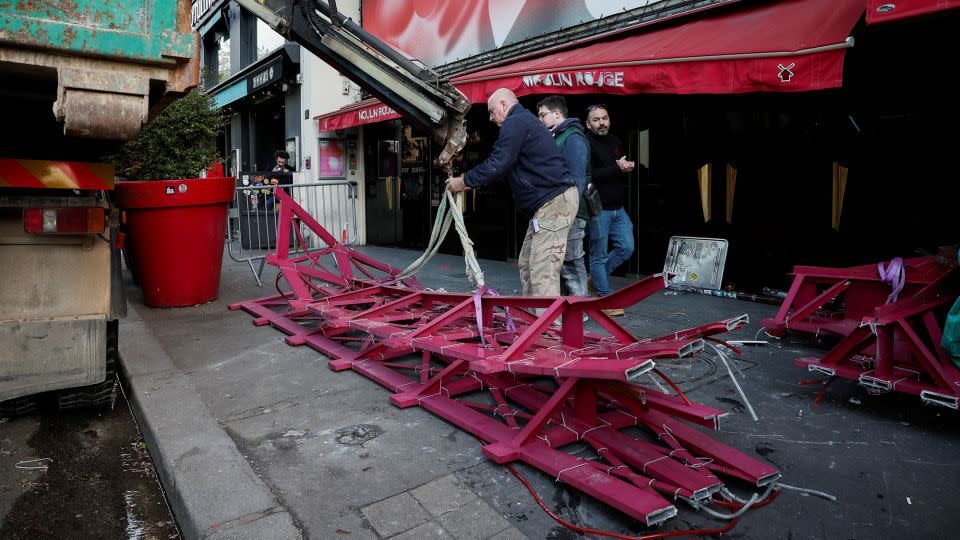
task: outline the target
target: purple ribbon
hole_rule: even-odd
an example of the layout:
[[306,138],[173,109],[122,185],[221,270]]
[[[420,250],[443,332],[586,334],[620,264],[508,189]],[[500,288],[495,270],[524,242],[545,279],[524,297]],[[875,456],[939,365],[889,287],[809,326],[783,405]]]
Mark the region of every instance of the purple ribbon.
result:
[[890,295],[886,298],[886,303],[896,302],[899,294],[903,289],[905,282],[905,267],[902,257],[896,257],[890,261],[889,266],[882,262],[878,263],[878,271],[883,283],[889,283],[893,289]]
[[[498,293],[493,289],[485,285],[477,289],[473,296],[473,301],[475,308],[476,317],[481,343],[486,344],[483,332],[483,319],[481,303],[481,298],[484,294],[489,292],[493,296],[498,296]],[[509,308],[504,307],[507,322],[506,326],[508,331],[516,331],[516,327],[509,313]]]

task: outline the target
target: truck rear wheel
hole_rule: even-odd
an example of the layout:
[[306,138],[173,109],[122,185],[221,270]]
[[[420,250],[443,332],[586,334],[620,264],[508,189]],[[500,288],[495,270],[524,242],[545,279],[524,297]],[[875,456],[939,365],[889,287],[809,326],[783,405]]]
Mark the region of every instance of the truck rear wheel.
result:
[[0,402],[0,418],[7,417],[14,417],[34,413],[37,409],[37,402],[34,396],[25,396]]
[[116,373],[118,358],[118,320],[111,320],[107,322],[106,335],[106,377],[103,382],[96,384],[82,387],[66,389],[55,392],[57,408],[61,410],[83,407],[100,407],[107,406],[112,407],[119,389],[119,383]]
[[97,384],[48,392],[7,400],[0,403],[0,417],[13,417],[31,414],[42,408],[47,409],[54,407],[58,410],[63,410],[84,407],[112,407],[119,391],[119,384],[116,372],[118,364],[118,320],[107,321],[105,358],[106,377],[104,381]]

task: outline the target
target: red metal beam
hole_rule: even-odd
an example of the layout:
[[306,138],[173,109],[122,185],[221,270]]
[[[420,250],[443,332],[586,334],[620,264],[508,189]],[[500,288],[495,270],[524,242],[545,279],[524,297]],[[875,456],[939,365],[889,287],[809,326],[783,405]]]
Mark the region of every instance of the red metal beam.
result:
[[[942,252],[939,256],[911,259],[906,262],[906,282],[911,286],[905,287],[896,301],[887,302],[887,287],[881,284],[879,274],[872,265],[847,269],[816,269],[796,267],[797,279],[775,320],[761,322],[775,333],[784,330],[819,331],[825,328],[841,332],[842,339],[820,358],[810,357],[797,359],[795,363],[812,371],[854,380],[874,391],[896,391],[919,395],[925,402],[960,409],[960,372],[948,359],[940,344],[945,306],[954,302],[960,292],[960,277],[955,254]],[[811,306],[818,307],[840,294],[845,294],[844,308],[836,313],[841,320],[829,321],[813,317]],[[838,280],[825,291],[784,317],[797,304],[804,290],[809,296],[814,275],[823,285],[825,276]],[[870,299],[875,303],[871,307],[863,304]],[[850,318],[852,313],[863,313],[857,318]]]
[[[639,377],[653,369],[656,361],[682,357],[702,349],[703,339],[741,327],[747,318],[739,317],[640,341],[604,313],[604,309],[629,307],[664,287],[663,276],[652,276],[605,297],[593,299],[494,296],[429,292],[410,278],[397,286],[398,270],[342,246],[282,191],[276,191],[281,204],[278,249],[267,261],[281,270],[293,292],[231,305],[255,315],[255,324],[269,324],[288,334],[290,344],[306,344],[331,357],[330,367],[337,370],[350,369],[395,392],[389,400],[398,407],[420,406],[485,441],[482,453],[500,463],[519,459],[648,525],[659,523],[678,512],[666,496],[706,500],[723,485],[716,472],[762,485],[778,475],[777,471],[685,424],[681,420],[715,428],[725,412],[636,384]],[[301,257],[289,257],[289,228],[303,224],[329,245]],[[582,440],[596,449],[595,456],[572,455],[562,448]],[[351,267],[368,268],[385,276],[358,280]],[[597,322],[605,333],[585,332],[582,313]],[[645,441],[619,431],[625,428],[650,430]],[[333,274],[320,258],[335,257],[339,274]],[[534,309],[545,309],[540,317],[529,312]]]

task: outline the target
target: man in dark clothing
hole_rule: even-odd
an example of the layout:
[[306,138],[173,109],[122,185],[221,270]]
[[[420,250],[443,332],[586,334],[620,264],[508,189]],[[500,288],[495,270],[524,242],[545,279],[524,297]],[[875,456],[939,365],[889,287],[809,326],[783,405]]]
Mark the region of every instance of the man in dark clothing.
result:
[[[272,176],[266,180],[263,176],[259,176],[256,185],[264,185],[268,187],[262,190],[264,200],[263,205],[266,210],[271,211],[275,209],[275,196],[271,187],[280,184],[290,184],[291,180],[289,174],[294,171],[294,167],[288,163],[290,157],[287,151],[281,150],[277,150],[274,154],[276,164],[270,171],[274,173],[280,173],[285,176],[281,178]],[[256,204],[255,198],[258,196],[253,193],[254,204]]]
[[[592,217],[589,225],[590,245],[590,276],[598,295],[611,294],[608,277],[612,272],[630,257],[634,250],[633,225],[623,207],[628,172],[634,171],[635,163],[626,159],[621,141],[616,136],[609,133],[610,120],[606,105],[593,105],[587,109],[587,122],[591,152],[592,181],[599,191],[603,209],[600,215]],[[610,310],[609,315],[623,315],[623,310]]]
[[487,103],[490,120],[501,128],[492,152],[486,160],[463,175],[446,179],[447,188],[455,194],[468,188],[478,188],[504,178],[508,180],[515,203],[530,219],[518,261],[524,295],[543,296],[558,296],[561,292],[559,275],[565,254],[567,234],[578,208],[578,194],[574,178],[570,173],[551,135],[535,116],[521,106],[512,91],[502,88],[492,94]]
[[290,158],[289,153],[283,150],[277,150],[274,154],[276,163],[271,171],[285,173],[294,171],[294,167],[288,162]]
[[590,160],[590,146],[581,123],[577,118],[568,118],[568,109],[562,96],[554,95],[543,99],[537,104],[538,116],[542,124],[551,131],[570,171],[576,180],[580,201],[576,218],[568,233],[566,252],[560,274],[562,294],[573,296],[587,296],[587,275],[584,257],[584,239],[589,216],[583,197],[584,190],[591,179]]

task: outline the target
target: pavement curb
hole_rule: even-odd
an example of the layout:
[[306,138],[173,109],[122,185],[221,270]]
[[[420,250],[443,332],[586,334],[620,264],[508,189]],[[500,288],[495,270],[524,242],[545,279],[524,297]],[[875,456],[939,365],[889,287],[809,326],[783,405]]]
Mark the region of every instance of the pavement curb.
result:
[[128,304],[128,316],[120,322],[120,353],[121,375],[128,390],[128,398],[183,536],[188,540],[210,538],[247,538],[302,539],[303,535],[290,514],[279,502],[267,485],[256,475],[249,463],[206,407],[189,378],[178,370],[138,313],[138,306]]

